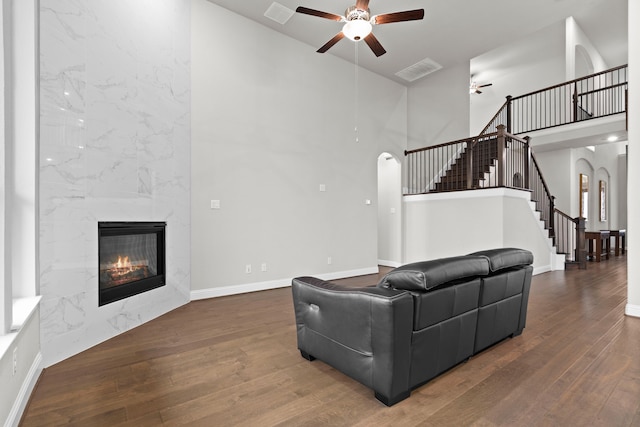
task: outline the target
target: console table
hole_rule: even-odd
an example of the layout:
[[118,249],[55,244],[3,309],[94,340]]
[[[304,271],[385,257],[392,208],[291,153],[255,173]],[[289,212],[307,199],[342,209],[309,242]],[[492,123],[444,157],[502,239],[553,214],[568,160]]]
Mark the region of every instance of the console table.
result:
[[595,261],[600,263],[602,254],[609,260],[610,242],[610,231],[606,230],[600,230],[602,231],[589,232],[585,232],[585,238],[588,242],[588,255],[592,260],[594,257],[594,245],[595,247]]
[[624,256],[625,252],[626,230],[609,230],[610,237],[615,237],[615,243],[614,252],[615,256],[619,256],[621,252]]

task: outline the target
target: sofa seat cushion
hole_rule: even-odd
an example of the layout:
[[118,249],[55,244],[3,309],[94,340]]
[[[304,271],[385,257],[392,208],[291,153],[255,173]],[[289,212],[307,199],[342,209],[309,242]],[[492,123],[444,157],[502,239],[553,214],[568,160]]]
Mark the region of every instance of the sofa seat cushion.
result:
[[493,273],[508,268],[519,266],[531,265],[533,262],[533,254],[527,250],[515,248],[496,248],[498,249],[485,250],[468,254],[471,256],[484,256],[489,260],[490,270]]
[[413,291],[427,291],[444,284],[454,284],[460,280],[489,274],[489,264],[487,256],[460,256],[419,262],[407,264],[400,267],[396,268],[385,275],[378,284],[378,287],[392,288]]

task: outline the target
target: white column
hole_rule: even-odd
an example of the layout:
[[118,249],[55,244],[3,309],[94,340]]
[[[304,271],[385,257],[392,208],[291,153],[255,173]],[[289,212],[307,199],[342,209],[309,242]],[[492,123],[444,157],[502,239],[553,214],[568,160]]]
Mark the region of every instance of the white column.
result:
[[11,3],[4,0],[0,6],[0,21],[2,25],[0,29],[0,89],[2,93],[2,100],[0,104],[0,184],[1,188],[0,199],[0,238],[2,242],[0,246],[0,335],[8,333],[12,322],[12,302],[10,217],[11,203],[7,188],[11,186],[12,174],[12,160],[11,151],[13,135],[12,128],[12,109],[10,104],[12,99],[11,70]]
[[11,231],[13,235],[11,246],[13,299],[36,296],[38,266],[37,241],[37,207],[38,169],[39,157],[38,152],[39,114],[38,91],[39,82],[38,57],[37,0],[12,0],[12,10],[12,64],[13,74],[12,78],[13,96],[12,102],[13,136],[12,164],[13,184],[10,194],[12,198],[11,205]]
[[[628,131],[628,189],[635,189],[640,181],[640,117],[638,113],[640,109],[640,28],[636,25],[640,18],[640,0],[628,0],[629,10],[628,14],[629,26],[628,31],[629,97],[628,110],[629,114]],[[625,312],[629,316],[640,317],[640,263],[632,262],[640,251],[640,198],[635,194],[628,194],[627,200],[628,206],[627,217],[628,257],[628,297]]]

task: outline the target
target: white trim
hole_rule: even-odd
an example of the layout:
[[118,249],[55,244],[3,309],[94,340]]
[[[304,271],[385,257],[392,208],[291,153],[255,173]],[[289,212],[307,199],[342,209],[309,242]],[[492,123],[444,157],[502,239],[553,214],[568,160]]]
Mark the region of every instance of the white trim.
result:
[[21,387],[14,403],[4,425],[6,427],[13,426],[17,426],[20,420],[28,402],[42,371],[42,355],[39,351],[33,362]]
[[378,265],[395,268],[399,267],[403,264],[401,263],[396,261],[384,260],[378,260]]
[[441,200],[469,199],[474,198],[499,197],[508,197],[519,198],[529,200],[531,196],[529,191],[523,190],[519,190],[503,187],[493,188],[444,192],[436,193],[436,192],[424,194],[412,195],[406,195],[402,197],[405,203]]
[[532,274],[533,276],[548,272],[553,271],[552,267],[548,265],[547,266],[543,266],[537,267],[534,268]]
[[[199,290],[195,290],[190,292],[191,301],[240,294],[252,292],[268,290],[291,286],[291,279],[280,279],[278,280],[252,283],[219,287]],[[379,271],[378,266],[354,270],[314,275],[323,280],[334,280],[348,277],[352,277],[373,274],[377,274]]]
[[636,317],[640,318],[640,305],[628,304],[625,307],[625,313],[627,316]]

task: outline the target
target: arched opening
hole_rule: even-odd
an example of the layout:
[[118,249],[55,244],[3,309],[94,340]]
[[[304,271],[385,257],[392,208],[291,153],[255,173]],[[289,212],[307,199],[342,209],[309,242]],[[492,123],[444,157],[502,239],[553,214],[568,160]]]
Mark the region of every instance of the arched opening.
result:
[[575,78],[583,77],[594,73],[594,67],[591,59],[586,49],[581,45],[576,45],[575,48]]
[[516,172],[513,177],[513,186],[516,188],[523,188],[524,182],[522,175],[520,172]]
[[379,265],[394,267],[400,266],[402,262],[402,220],[401,207],[402,200],[401,163],[394,155],[384,152],[377,159],[378,183],[378,261]]

